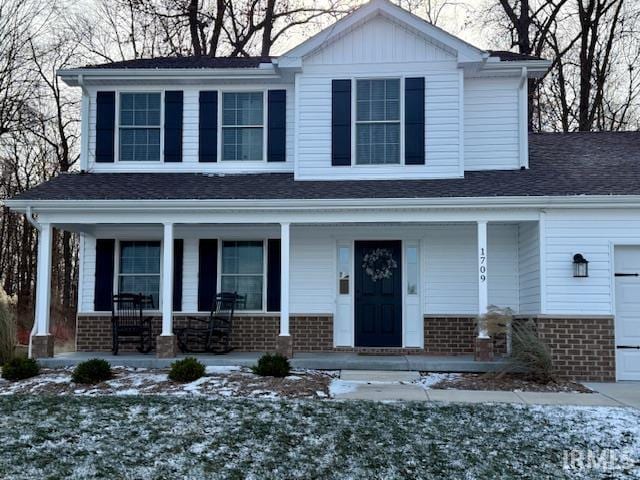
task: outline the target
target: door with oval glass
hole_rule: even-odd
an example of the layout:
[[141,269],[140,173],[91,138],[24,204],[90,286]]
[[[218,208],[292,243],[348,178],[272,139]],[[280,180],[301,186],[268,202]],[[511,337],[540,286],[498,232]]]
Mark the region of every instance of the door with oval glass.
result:
[[402,298],[401,241],[355,241],[355,346],[378,347],[402,347]]

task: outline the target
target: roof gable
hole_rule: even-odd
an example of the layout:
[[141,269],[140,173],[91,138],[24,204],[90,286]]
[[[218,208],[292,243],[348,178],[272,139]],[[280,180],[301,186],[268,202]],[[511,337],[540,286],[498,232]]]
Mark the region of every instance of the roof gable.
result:
[[411,62],[456,61],[456,52],[433,43],[427,38],[393,19],[383,15],[377,15],[334,37],[320,48],[303,58],[304,65],[314,64],[335,65],[339,64]]
[[489,56],[487,52],[477,48],[416,16],[386,0],[372,0],[366,4],[322,31],[287,52],[278,58],[277,62],[280,67],[293,67],[300,66],[302,58],[312,55],[356,28],[377,17],[382,16],[402,26],[407,30],[422,37],[430,43],[456,56],[459,62],[477,62]]

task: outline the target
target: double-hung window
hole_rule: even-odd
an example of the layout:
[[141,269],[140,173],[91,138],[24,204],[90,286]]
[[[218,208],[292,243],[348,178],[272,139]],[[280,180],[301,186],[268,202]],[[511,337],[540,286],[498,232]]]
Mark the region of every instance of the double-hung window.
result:
[[400,79],[363,79],[356,82],[356,164],[362,165],[379,164],[400,164]]
[[119,127],[119,161],[160,161],[161,115],[161,93],[147,93],[137,92],[135,93],[120,93]]
[[221,289],[225,292],[235,292],[244,297],[245,301],[242,306],[247,310],[263,310],[264,270],[264,246],[262,241],[222,241],[222,250]]
[[226,161],[261,161],[264,157],[264,105],[262,92],[224,92],[222,104],[222,159]]
[[153,298],[153,308],[157,309],[159,305],[160,279],[160,242],[156,241],[122,241],[120,244],[120,251],[118,281],[118,291],[121,293],[127,293],[149,295]]

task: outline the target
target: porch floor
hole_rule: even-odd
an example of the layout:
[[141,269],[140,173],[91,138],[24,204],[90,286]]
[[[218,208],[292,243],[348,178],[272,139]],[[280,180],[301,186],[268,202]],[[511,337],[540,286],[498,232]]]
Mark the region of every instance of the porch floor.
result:
[[[476,362],[472,356],[386,355],[362,355],[352,352],[299,352],[294,354],[291,362],[292,368],[303,369],[334,370],[381,370],[447,372],[486,372],[499,370],[504,367],[504,360],[498,359],[492,362]],[[146,355],[132,353],[115,356],[104,352],[66,352],[57,354],[52,358],[44,358],[37,360],[45,368],[57,368],[71,366],[92,358],[106,359],[112,366],[124,366],[140,368],[167,368],[175,359],[159,359],[153,353]],[[181,355],[177,357],[194,356],[206,366],[240,366],[249,367],[256,363],[262,352],[232,352],[225,355],[193,354]]]

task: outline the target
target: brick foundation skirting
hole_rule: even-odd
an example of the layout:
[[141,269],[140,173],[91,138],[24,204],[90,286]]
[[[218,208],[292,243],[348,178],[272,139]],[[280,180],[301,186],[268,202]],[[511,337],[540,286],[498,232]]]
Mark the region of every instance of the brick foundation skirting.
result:
[[[279,331],[279,316],[239,316],[234,318],[231,339],[231,344],[237,351],[276,351]],[[295,316],[290,318],[290,330],[292,337],[294,351],[331,351],[333,346],[333,318],[329,316]],[[109,352],[112,348],[111,316],[103,316],[79,315],[77,319],[77,351],[86,352]],[[156,349],[156,339],[161,331],[161,317],[157,316],[152,318],[152,345]],[[187,317],[179,315],[174,315],[174,328],[180,328],[187,325]],[[120,346],[120,352],[136,352],[136,346],[132,344],[124,344]]]
[[557,318],[539,317],[535,319],[539,336],[549,345],[553,360],[554,369],[559,377],[571,380],[584,381],[615,381],[615,354],[614,321],[613,317],[591,318]]
[[[475,317],[469,317],[459,316],[451,317],[447,316],[439,317],[433,317],[429,316],[424,318],[424,353],[432,355],[474,355],[477,335],[478,335],[475,323]],[[506,340],[505,335],[498,335],[493,340],[493,352],[498,355],[502,355],[506,354]]]

